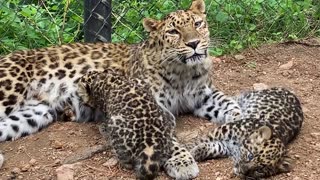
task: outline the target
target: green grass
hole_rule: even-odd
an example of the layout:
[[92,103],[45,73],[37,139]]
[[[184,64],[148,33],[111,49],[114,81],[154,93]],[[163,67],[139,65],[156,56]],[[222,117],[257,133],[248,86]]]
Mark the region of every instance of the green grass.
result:
[[[243,0],[236,1],[232,0],[206,0],[207,14],[211,35],[212,43],[210,51],[213,55],[219,55],[237,52],[247,47],[253,47],[265,43],[282,41],[320,35],[320,1],[316,0]],[[83,12],[82,1],[74,0],[46,0],[44,4],[37,0],[9,0],[5,1],[0,1],[0,54],[4,54],[15,50],[35,48],[77,41],[83,41]],[[138,0],[126,0],[122,1],[113,1],[113,6],[112,19],[113,27],[112,42],[124,41],[130,43],[142,41],[146,35],[142,27],[141,21],[143,17],[151,17],[159,19],[164,15],[179,8],[187,8],[192,0],[160,0],[156,1]]]

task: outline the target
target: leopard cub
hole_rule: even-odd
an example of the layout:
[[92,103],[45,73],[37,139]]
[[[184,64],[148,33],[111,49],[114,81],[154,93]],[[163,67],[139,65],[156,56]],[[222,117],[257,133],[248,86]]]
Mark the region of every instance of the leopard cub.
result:
[[299,133],[304,119],[303,113],[299,99],[289,90],[282,88],[271,88],[267,89],[247,92],[241,94],[235,98],[240,105],[243,115],[242,119],[235,121],[226,123],[214,129],[205,137],[192,143],[186,145],[196,160],[199,161],[224,156],[231,156],[234,162],[234,174],[245,179],[257,179],[274,175],[284,172],[290,171],[291,167],[291,158],[287,156],[286,147]]
[[102,72],[90,72],[79,79],[78,84],[79,95],[85,105],[97,108],[105,113],[106,121],[100,127],[104,136],[108,138],[108,140],[115,151],[121,165],[126,168],[135,170],[138,179],[154,179],[162,166],[167,171],[168,175],[178,179],[187,179],[196,177],[199,172],[198,166],[189,152],[184,148],[180,147],[174,136],[175,120],[172,114],[159,106],[153,97],[147,84],[142,80],[135,78],[126,77],[122,74],[113,70],[109,69]]

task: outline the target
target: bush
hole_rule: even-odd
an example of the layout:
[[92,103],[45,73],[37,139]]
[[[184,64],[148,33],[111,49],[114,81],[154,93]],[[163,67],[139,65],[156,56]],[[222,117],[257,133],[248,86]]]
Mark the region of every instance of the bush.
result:
[[64,43],[68,43],[83,39],[81,30],[83,19],[81,14],[82,12],[82,7],[78,5],[76,0],[51,0],[44,3],[36,3],[39,1],[32,1],[22,2],[18,0],[9,0],[7,1],[3,1],[0,5],[0,54],[10,52],[14,50],[42,47]]
[[[210,50],[213,55],[219,55],[236,52],[248,47],[256,46],[262,43],[301,38],[311,36],[320,35],[320,4],[318,0],[242,0],[238,1],[230,0],[206,0],[207,12],[207,16],[211,33],[212,44]],[[18,49],[35,48],[83,40],[82,26],[83,20],[83,5],[77,0],[29,0],[27,1],[15,0],[0,1],[0,55]],[[141,21],[143,17],[151,17],[159,19],[164,15],[179,8],[187,8],[190,4],[190,0],[161,0],[155,1],[141,0],[121,0],[113,2],[112,22],[113,26],[112,42],[124,41],[130,43],[134,43],[142,41],[145,37]]]

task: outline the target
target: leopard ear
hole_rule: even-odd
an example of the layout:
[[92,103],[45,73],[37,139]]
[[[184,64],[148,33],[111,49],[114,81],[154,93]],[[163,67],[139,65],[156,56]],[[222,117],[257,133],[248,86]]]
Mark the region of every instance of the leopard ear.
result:
[[193,12],[198,13],[204,14],[205,12],[205,4],[204,0],[193,0],[193,1],[189,9]]
[[278,163],[276,169],[277,167],[276,171],[279,173],[286,173],[291,171],[293,167],[294,160],[286,155],[281,159],[280,159]]
[[269,140],[271,138],[272,134],[272,133],[271,129],[267,126],[263,126],[261,127],[256,131],[258,132],[253,133],[250,137],[250,139],[254,141],[255,142],[260,143],[264,141],[265,140]]
[[161,23],[161,21],[150,18],[144,18],[143,21],[143,25],[144,29],[148,32],[154,31],[158,29]]
[[263,126],[258,129],[259,135],[263,140],[269,140],[271,138],[272,134],[272,133],[271,129],[267,126]]

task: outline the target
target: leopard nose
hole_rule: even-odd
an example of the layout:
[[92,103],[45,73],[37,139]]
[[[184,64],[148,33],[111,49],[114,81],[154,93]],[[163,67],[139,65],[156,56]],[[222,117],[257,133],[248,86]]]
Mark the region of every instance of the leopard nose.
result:
[[191,47],[191,48],[196,49],[197,45],[199,44],[200,40],[197,40],[193,41],[186,43],[186,46]]

